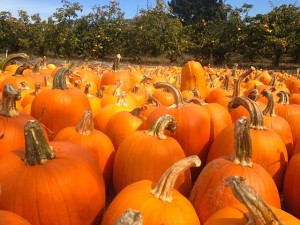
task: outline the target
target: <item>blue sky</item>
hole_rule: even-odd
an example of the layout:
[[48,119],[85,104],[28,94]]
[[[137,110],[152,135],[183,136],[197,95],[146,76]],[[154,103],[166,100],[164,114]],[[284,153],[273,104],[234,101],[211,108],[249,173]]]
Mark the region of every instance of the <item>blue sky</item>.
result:
[[[62,7],[61,0],[4,0],[0,0],[0,11],[10,11],[16,17],[18,10],[24,10],[30,15],[37,13],[39,13],[42,18],[46,18],[56,12],[56,9]],[[147,9],[147,2],[149,7],[153,7],[157,4],[155,0],[117,0],[120,4],[122,11],[125,12],[125,17],[130,18],[134,17],[140,9]],[[226,0],[225,4],[230,4],[234,7],[240,7],[245,2],[254,6],[249,13],[251,17],[259,13],[265,14],[272,10],[271,6],[268,0],[250,0],[246,1],[240,0]],[[91,11],[92,6],[100,6],[108,4],[109,0],[68,0],[71,2],[78,2],[85,7],[82,8],[84,9],[83,14],[84,15]],[[270,0],[274,6],[279,6],[283,4],[292,4],[296,3],[299,8],[300,0]]]

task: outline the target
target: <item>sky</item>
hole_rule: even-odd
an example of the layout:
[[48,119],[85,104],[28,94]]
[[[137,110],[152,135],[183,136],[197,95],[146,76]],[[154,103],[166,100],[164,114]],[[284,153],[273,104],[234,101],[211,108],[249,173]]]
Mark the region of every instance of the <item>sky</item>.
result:
[[[39,13],[42,19],[46,19],[58,10],[55,9],[63,7],[61,0],[0,0],[0,11],[8,11],[12,13],[16,18],[18,15],[18,10],[25,10],[29,16],[34,14]],[[252,4],[253,8],[249,12],[249,16],[254,16],[259,13],[264,14],[269,13],[272,9],[272,5],[275,7],[284,4],[296,4],[299,8],[300,4],[300,0],[250,0],[246,1],[240,0],[226,0],[224,4],[229,4],[235,7],[241,7],[245,1],[248,4]],[[156,0],[116,0],[120,3],[121,11],[125,13],[125,18],[131,18],[137,15],[140,9],[146,9],[156,6]],[[83,6],[83,10],[82,15],[86,15],[90,12],[92,12],[91,8],[94,6],[101,6],[109,4],[109,0],[69,0],[69,2],[78,2]],[[170,0],[166,0],[165,2],[171,1]]]

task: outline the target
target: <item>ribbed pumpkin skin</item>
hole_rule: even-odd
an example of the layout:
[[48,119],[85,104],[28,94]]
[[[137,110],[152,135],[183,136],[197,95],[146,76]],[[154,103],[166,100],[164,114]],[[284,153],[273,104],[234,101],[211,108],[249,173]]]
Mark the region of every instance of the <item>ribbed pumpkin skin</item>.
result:
[[[247,215],[248,211],[246,207],[240,204],[241,205],[227,207],[218,211],[211,216],[204,224],[205,225],[244,225],[248,223],[246,222],[249,222]],[[300,221],[296,218],[294,217],[290,214],[278,208],[270,206],[275,213],[281,222],[286,225],[299,225]]]
[[173,199],[171,203],[160,200],[151,193],[150,192],[155,185],[155,183],[147,180],[143,180],[129,185],[124,189],[117,195],[109,206],[107,210],[104,215],[101,225],[110,225],[114,224],[118,217],[128,208],[133,209],[140,211],[143,217],[143,225],[173,224],[180,225],[200,225],[199,220],[190,202],[180,194],[177,190],[173,189],[172,194]]
[[144,124],[144,128],[149,128],[154,121],[160,116],[164,114],[169,114],[173,116],[176,120],[178,126],[177,127],[175,134],[172,135],[181,145],[185,152],[186,156],[194,155],[194,154],[199,156],[202,162],[205,162],[206,158],[210,145],[210,133],[211,125],[210,116],[208,112],[204,107],[197,105],[193,103],[189,103],[181,107],[170,107],[161,106],[153,110],[153,111],[148,117]]
[[75,144],[79,145],[92,154],[97,160],[100,168],[103,174],[106,185],[111,184],[112,180],[112,174],[113,164],[115,153],[115,149],[109,137],[105,134],[95,129],[88,135],[82,135],[78,133],[74,127],[68,127],[63,129],[55,136],[54,141],[68,141]]
[[68,88],[70,89],[62,90],[58,89],[44,90],[37,95],[34,99],[31,106],[31,115],[37,119],[41,119],[41,123],[45,125],[49,129],[53,132],[53,137],[62,129],[69,126],[75,126],[81,118],[85,110],[91,108],[88,98],[83,92],[76,88]]
[[263,167],[258,164],[254,163],[252,167],[242,166],[231,161],[229,157],[221,157],[212,161],[205,166],[199,175],[193,187],[189,198],[195,209],[199,217],[202,225],[216,211],[227,206],[239,204],[239,202],[232,193],[230,187],[226,187],[224,184],[227,177],[235,175],[240,176],[245,178],[245,182],[255,189],[260,196],[268,203],[279,208],[281,207],[280,198],[276,185],[271,176]]
[[0,139],[0,158],[4,155],[11,151],[21,148],[24,148],[25,144],[24,145],[25,140],[24,135],[24,126],[27,121],[34,118],[22,112],[19,116],[15,117],[8,117],[0,115],[0,134],[4,136]]
[[57,157],[48,161],[41,165],[30,166],[26,166],[21,159],[25,150],[15,151],[10,153],[0,159],[0,181],[1,185],[0,202],[0,209],[14,212],[26,219],[33,225],[62,224],[67,225],[100,223],[103,209],[105,204],[105,187],[102,175],[96,160],[87,152],[77,145],[66,142],[51,142],[49,143]]
[[[146,179],[156,181],[158,181],[162,174],[172,165],[179,160],[183,159],[186,157],[183,150],[177,141],[173,137],[168,137],[164,140],[161,140],[156,137],[150,136],[144,133],[144,131],[136,131],[123,140],[116,152],[114,163],[113,176],[113,182],[115,190],[118,193],[119,192],[128,185],[137,181]],[[178,177],[175,187],[179,189],[185,196],[189,195],[192,186],[190,173],[188,169]]]
[[[276,132],[269,128],[265,130],[260,130],[250,129],[250,134],[251,136],[253,149],[252,150],[252,158],[254,162],[259,164],[266,169],[273,178],[280,192],[282,188],[282,184],[284,175],[288,160],[287,151],[284,143],[280,137]],[[207,163],[219,157],[224,156],[232,156],[234,153],[234,134],[233,136],[234,125],[232,124],[223,129],[214,140],[209,151],[207,158]]]
[[300,196],[299,192],[300,178],[300,153],[298,152],[291,158],[287,167],[284,180],[283,188],[283,192],[287,210],[290,213],[300,219]]
[[8,211],[0,210],[0,225],[30,225],[30,223],[18,215],[14,213]]

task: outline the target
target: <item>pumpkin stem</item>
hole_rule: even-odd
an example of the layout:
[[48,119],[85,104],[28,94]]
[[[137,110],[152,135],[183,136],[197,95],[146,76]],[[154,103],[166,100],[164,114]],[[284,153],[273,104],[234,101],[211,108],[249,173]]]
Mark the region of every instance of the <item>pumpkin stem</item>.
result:
[[151,125],[151,126],[147,131],[146,129],[145,133],[150,136],[153,136],[161,140],[167,139],[165,138],[167,137],[164,133],[165,128],[173,133],[175,133],[176,127],[177,129],[177,124],[175,118],[168,114],[166,114],[161,116]]
[[121,55],[119,54],[117,54],[113,64],[112,66],[112,70],[115,71],[117,71],[119,68],[119,63],[121,59]]
[[71,69],[66,67],[62,67],[58,69],[53,78],[53,84],[52,89],[56,89],[65,90],[67,89],[67,85],[66,76],[71,73]]
[[88,136],[93,130],[93,118],[91,110],[87,109],[86,109],[79,123],[77,124],[76,129],[76,130],[78,134]]
[[288,92],[284,91],[279,91],[277,94],[277,95],[279,98],[278,103],[281,104],[289,104],[289,98],[290,94]]
[[259,92],[257,88],[257,86],[255,83],[254,86],[253,91],[252,89],[248,95],[248,99],[249,98],[254,101],[257,101],[258,98],[260,93]]
[[180,90],[170,83],[166,82],[158,82],[153,84],[153,86],[156,88],[163,88],[167,90],[168,91],[173,94],[175,103],[175,107],[179,108],[185,105],[184,99],[182,94]]
[[85,86],[84,93],[87,95],[89,95],[89,89],[91,86],[90,82],[89,84],[88,82]]
[[254,71],[256,70],[254,69],[256,68],[252,67],[251,68],[247,70],[242,74],[239,77],[236,81],[234,87],[232,98],[239,97],[240,95],[240,85],[243,80]]
[[4,71],[6,67],[6,66],[13,61],[20,60],[28,60],[29,58],[29,56],[27,54],[23,53],[19,53],[17,54],[13,54],[9,55],[6,57],[0,60],[0,71]]
[[234,196],[243,204],[246,206],[249,211],[249,220],[247,224],[262,225],[283,225],[276,215],[267,203],[258,195],[256,191],[247,184],[246,183],[244,178],[239,176],[230,176],[225,179],[225,185],[230,187]]
[[117,102],[114,104],[118,106],[128,107],[128,105],[126,101],[125,100],[126,95],[126,91],[123,91],[123,93],[122,91],[118,97]]
[[24,127],[25,143],[25,153],[23,159],[26,165],[33,166],[38,164],[42,164],[54,158],[55,158],[55,154],[52,150],[52,149],[48,143],[40,126],[38,121],[33,120],[29,120],[25,125]]
[[20,66],[16,69],[15,74],[11,75],[14,76],[23,76],[23,74],[22,74],[24,70],[28,69],[29,67],[30,69],[30,65],[26,63]]
[[8,117],[14,117],[19,115],[20,113],[18,109],[17,111],[16,105],[16,101],[17,101],[21,99],[21,92],[20,90],[16,90],[12,84],[9,83],[5,85],[4,88],[2,96],[2,107],[0,111],[0,115]]
[[271,79],[269,83],[269,86],[275,86],[276,79],[276,75],[274,71],[272,71],[270,72],[271,76]]
[[156,106],[157,107],[161,106],[162,105],[160,101],[152,95],[149,95],[147,101],[147,102],[152,104]]
[[276,116],[275,110],[275,106],[274,97],[271,91],[269,90],[264,89],[261,93],[263,96],[267,98],[267,102],[268,102],[266,107],[263,111],[263,114],[266,115],[274,117]]
[[230,82],[229,83],[230,79],[229,81],[229,75],[226,74],[224,77],[224,79],[221,85],[221,89],[222,88],[226,90],[229,90],[229,86]]
[[171,202],[172,200],[172,191],[179,175],[186,170],[192,167],[198,167],[201,165],[201,161],[197,155],[192,155],[175,163],[168,169],[166,171],[162,176],[156,185],[151,191],[152,194],[156,197],[163,201],[167,202]]
[[127,209],[116,221],[114,224],[115,225],[142,225],[143,223],[143,217],[140,212],[140,211],[133,210],[131,209]]
[[235,122],[234,129],[234,135],[235,139],[234,146],[235,154],[233,158],[232,159],[233,162],[242,166],[245,166],[252,167],[253,164],[252,159],[252,145],[250,133],[250,129],[249,120],[244,116],[243,116]]
[[256,129],[265,129],[264,122],[264,118],[261,110],[260,110],[258,105],[257,102],[256,102],[252,100],[247,97],[242,96],[240,97],[236,97],[231,100],[228,104],[229,111],[230,110],[238,107],[241,105],[245,107],[248,111],[250,114],[250,127]]

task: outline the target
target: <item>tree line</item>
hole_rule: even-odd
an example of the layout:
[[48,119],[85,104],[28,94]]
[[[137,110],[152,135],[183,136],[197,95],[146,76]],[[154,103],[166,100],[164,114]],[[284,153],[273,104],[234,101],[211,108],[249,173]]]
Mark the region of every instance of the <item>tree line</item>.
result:
[[211,59],[216,64],[222,64],[231,57],[238,56],[249,62],[262,57],[272,59],[274,66],[278,66],[282,59],[287,56],[294,62],[299,62],[300,54],[300,11],[296,4],[284,5],[273,7],[269,13],[252,16],[247,15],[254,5],[245,4],[239,8],[233,8],[230,4],[226,4],[221,0],[172,0],[165,4],[163,0],[156,0],[156,6],[140,10],[138,14],[132,18],[126,19],[118,1],[110,1],[108,5],[93,6],[87,15],[80,15],[84,7],[77,2],[62,0],[62,7],[57,9],[53,14],[46,19],[42,19],[39,13],[30,15],[24,10],[18,10],[18,17],[13,17],[10,11],[0,11],[0,47],[1,51],[18,52],[22,51],[34,55],[49,55],[60,58],[99,59],[118,54],[139,62],[144,56],[155,57],[164,57],[174,62],[186,54],[202,59]]

